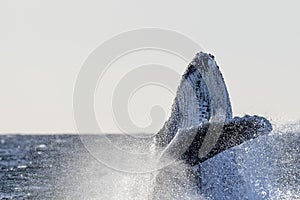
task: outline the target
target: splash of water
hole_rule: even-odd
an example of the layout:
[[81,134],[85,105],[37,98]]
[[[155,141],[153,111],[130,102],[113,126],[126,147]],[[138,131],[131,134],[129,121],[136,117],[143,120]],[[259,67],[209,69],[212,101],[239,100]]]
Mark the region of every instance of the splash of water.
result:
[[[199,195],[196,187],[193,191],[194,177],[189,176],[190,166],[180,162],[176,162],[169,166],[169,171],[160,176],[161,181],[165,184],[159,184],[155,196],[165,197],[167,199],[205,199],[209,200],[230,199],[269,199],[273,200],[286,199],[300,199],[300,133],[299,124],[295,125],[287,125],[283,128],[276,129],[271,133],[246,142],[240,145],[224,151],[210,159],[207,160],[200,165],[201,174],[199,175],[201,182]],[[78,185],[72,189],[73,196],[80,196],[86,199],[122,199],[126,200],[139,199],[149,199],[153,198],[152,189],[152,183],[153,173],[137,174],[129,174],[115,171],[111,169],[98,164],[95,160],[84,158],[80,165],[85,171]],[[133,144],[127,144],[129,148]]]
[[202,192],[209,199],[275,199],[300,199],[300,148],[300,129],[290,125],[290,128],[284,130],[276,129],[272,133],[247,142],[224,152],[207,161],[202,164],[202,179],[203,183]]

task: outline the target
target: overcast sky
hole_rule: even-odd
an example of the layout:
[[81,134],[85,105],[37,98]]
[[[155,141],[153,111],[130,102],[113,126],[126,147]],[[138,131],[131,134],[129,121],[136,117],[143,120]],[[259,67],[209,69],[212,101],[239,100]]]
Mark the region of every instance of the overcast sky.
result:
[[[75,82],[81,67],[88,55],[103,42],[113,36],[122,32],[145,27],[156,27],[177,31],[189,37],[201,45],[204,50],[214,54],[226,80],[232,102],[235,115],[242,115],[246,113],[263,115],[275,121],[284,122],[300,120],[300,94],[299,90],[300,82],[299,76],[300,72],[300,28],[299,24],[300,14],[300,7],[298,1],[170,1],[89,1],[53,0],[49,1],[31,0],[23,1],[1,0],[0,8],[0,133],[53,133],[76,132],[76,127],[74,123],[72,101]],[[115,132],[114,128],[106,124],[106,132]],[[171,105],[171,101],[169,105],[164,105],[167,111]]]

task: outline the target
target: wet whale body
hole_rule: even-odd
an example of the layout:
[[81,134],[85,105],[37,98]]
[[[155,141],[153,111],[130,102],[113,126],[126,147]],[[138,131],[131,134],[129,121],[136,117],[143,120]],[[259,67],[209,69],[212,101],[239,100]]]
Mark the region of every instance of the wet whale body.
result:
[[[176,193],[173,188],[183,187],[184,190],[189,190],[197,188],[201,188],[200,167],[201,163],[227,149],[241,144],[246,141],[271,132],[273,127],[270,122],[263,117],[255,115],[251,116],[247,115],[243,117],[233,117],[229,95],[223,77],[215,60],[213,55],[200,52],[195,57],[186,70],[179,85],[174,102],[172,106],[172,113],[160,131],[154,136],[155,146],[162,150],[161,157],[170,157],[185,164],[185,166],[189,166],[183,175],[189,178],[188,184],[179,180],[183,172],[174,170],[175,165],[170,164],[161,169],[155,176],[154,180],[153,199],[176,199]],[[199,151],[203,146],[207,146],[205,153],[200,156]],[[209,140],[206,138],[214,138]]]

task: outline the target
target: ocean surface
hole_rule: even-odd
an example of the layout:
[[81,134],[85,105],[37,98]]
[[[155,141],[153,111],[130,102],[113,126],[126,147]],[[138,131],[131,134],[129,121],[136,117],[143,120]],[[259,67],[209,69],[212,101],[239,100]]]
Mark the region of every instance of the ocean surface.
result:
[[[146,173],[142,174],[134,174],[117,171],[103,164],[93,157],[85,147],[78,135],[0,135],[0,199],[126,199],[148,199],[149,191],[150,175]],[[225,151],[201,164],[202,193],[198,196],[186,195],[183,199],[281,199],[300,199],[300,128],[296,126],[287,126],[274,131],[268,135],[262,136]],[[123,141],[124,135],[114,135],[110,137],[113,141],[127,143]],[[86,136],[100,140],[103,136]]]

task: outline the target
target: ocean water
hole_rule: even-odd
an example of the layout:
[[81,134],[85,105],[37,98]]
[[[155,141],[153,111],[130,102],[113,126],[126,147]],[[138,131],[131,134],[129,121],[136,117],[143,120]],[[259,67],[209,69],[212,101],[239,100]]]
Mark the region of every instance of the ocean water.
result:
[[[114,170],[101,163],[90,154],[81,141],[79,135],[0,135],[0,199],[126,199],[148,199],[151,191],[151,174],[146,173],[142,174],[126,173]],[[184,194],[178,194],[178,199],[279,199],[300,199],[300,132],[299,125],[290,125],[276,129],[270,134],[249,141],[221,153],[201,164],[201,194],[188,193]],[[111,137],[113,141],[120,142],[126,145],[126,141],[123,140],[124,135],[115,135]],[[88,136],[100,140],[102,136]],[[186,166],[178,165],[179,171]],[[131,147],[142,144],[127,144]],[[172,188],[171,192],[182,192]]]

